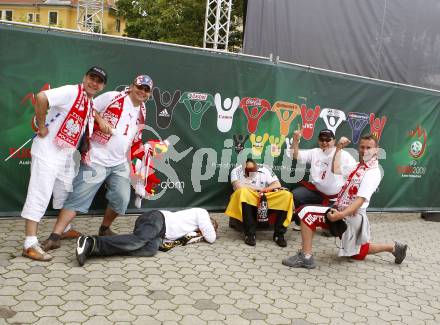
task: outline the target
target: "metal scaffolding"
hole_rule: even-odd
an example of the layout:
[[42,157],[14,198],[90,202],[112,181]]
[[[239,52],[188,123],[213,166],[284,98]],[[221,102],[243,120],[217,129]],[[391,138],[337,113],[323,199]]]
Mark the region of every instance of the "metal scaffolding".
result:
[[204,35],[203,46],[205,48],[211,48],[216,49],[223,50],[227,51],[228,45],[230,22],[232,6],[232,0],[207,0]]
[[78,30],[83,31],[98,33],[103,33],[103,24],[104,4],[104,0],[78,0],[77,7],[77,26]]

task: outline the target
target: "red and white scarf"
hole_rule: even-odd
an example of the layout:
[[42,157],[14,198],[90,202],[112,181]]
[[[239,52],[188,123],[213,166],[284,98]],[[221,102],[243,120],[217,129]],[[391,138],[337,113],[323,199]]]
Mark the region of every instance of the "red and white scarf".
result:
[[76,148],[83,132],[83,129],[88,121],[88,137],[90,137],[93,129],[94,117],[93,101],[88,99],[87,95],[84,90],[84,86],[80,83],[78,86],[78,94],[70,110],[58,131],[54,139],[54,143],[60,148]]
[[[112,128],[116,128],[117,125],[121,117],[123,109],[125,99],[129,94],[126,89],[115,96],[102,114],[102,118],[110,124]],[[97,142],[101,144],[106,144],[112,136],[111,134],[106,134],[99,130],[99,128],[96,124],[92,137],[91,141]],[[146,123],[145,122],[146,111],[144,103],[141,103],[140,106],[139,117],[137,121],[137,125]],[[133,143],[132,145],[136,142],[141,140],[141,130],[139,130],[136,135],[133,139]]]
[[358,163],[356,167],[351,173],[348,178],[338,195],[336,203],[337,209],[340,211],[344,210],[347,207],[352,204],[357,197],[358,190],[363,178],[368,170],[374,168],[378,168],[378,162],[377,157],[373,157],[366,163],[362,162]]

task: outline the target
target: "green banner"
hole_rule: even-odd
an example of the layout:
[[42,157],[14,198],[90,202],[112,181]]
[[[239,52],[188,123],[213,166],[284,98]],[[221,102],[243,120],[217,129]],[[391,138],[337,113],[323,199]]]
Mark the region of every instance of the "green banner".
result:
[[[26,197],[30,166],[30,142],[8,161],[4,160],[32,136],[33,96],[42,89],[81,82],[84,72],[92,65],[99,65],[108,71],[109,79],[104,91],[121,90],[139,74],[148,74],[153,78],[155,88],[147,106],[147,129],[144,133],[144,139],[169,139],[170,149],[155,161],[156,174],[161,180],[154,196],[143,202],[142,208],[179,208],[197,206],[213,209],[223,209],[227,203],[231,192],[229,173],[236,163],[251,155],[258,161],[272,167],[285,187],[294,188],[297,182],[308,177],[308,166],[301,166],[287,156],[293,131],[301,125],[305,133],[300,145],[303,149],[317,147],[317,133],[324,128],[333,129],[338,137],[345,136],[352,140],[353,155],[361,134],[373,132],[380,138],[380,163],[385,174],[378,192],[373,197],[370,207],[383,210],[440,210],[437,194],[440,187],[435,181],[440,176],[434,163],[439,159],[440,149],[434,145],[440,131],[439,113],[440,97],[437,92],[316,70],[244,56],[118,38],[0,24],[0,41],[3,46],[0,56],[0,104],[2,108],[0,147],[2,161],[0,191],[0,216],[19,215]],[[101,192],[91,210],[102,210],[106,204]],[[129,211],[138,211],[131,201]]]

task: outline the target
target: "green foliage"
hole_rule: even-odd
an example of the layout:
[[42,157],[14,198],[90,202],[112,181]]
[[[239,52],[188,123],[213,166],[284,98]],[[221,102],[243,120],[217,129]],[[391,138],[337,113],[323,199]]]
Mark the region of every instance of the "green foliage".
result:
[[[120,0],[116,3],[121,16],[125,17],[126,23],[125,35],[131,37],[178,44],[201,47],[203,45],[204,23],[206,8],[206,0]],[[231,46],[241,46],[242,40],[242,32],[236,28],[241,24],[241,19],[243,15],[243,4],[244,0],[235,0],[233,3],[233,11],[231,19],[235,24],[232,23],[230,36]]]

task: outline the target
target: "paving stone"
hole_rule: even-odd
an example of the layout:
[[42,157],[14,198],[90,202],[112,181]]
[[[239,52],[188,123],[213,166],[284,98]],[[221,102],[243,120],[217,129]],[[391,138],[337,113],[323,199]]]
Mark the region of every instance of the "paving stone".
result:
[[292,325],[310,325],[313,324],[308,321],[303,319],[293,319],[292,321]]
[[16,297],[10,296],[0,296],[0,307],[9,307],[14,306],[18,304],[18,301],[14,298]]
[[195,306],[189,305],[179,305],[177,309],[174,310],[176,314],[183,315],[181,316],[190,315],[199,315],[203,312],[200,310],[193,307]]
[[179,323],[183,325],[205,325],[207,322],[204,320],[203,320],[196,316],[192,315],[185,315],[180,321]]
[[57,317],[62,315],[66,312],[59,307],[61,306],[44,306],[33,314],[37,315],[39,317]]
[[13,316],[7,319],[9,324],[34,324],[39,319],[31,312],[21,312],[17,313]]
[[182,317],[183,316],[179,315],[172,311],[168,310],[161,310],[153,317],[157,320],[162,322],[169,321],[179,321]]
[[245,310],[241,313],[241,317],[248,320],[263,320],[267,318],[267,314],[259,312],[258,310],[252,310],[247,309],[249,310]]
[[26,273],[31,274],[44,274],[48,273],[48,269],[46,267],[38,266],[33,266],[31,267],[27,268],[23,271]]
[[133,308],[133,306],[126,301],[124,300],[115,300],[106,306],[111,310],[129,310]]
[[14,286],[8,286],[4,285],[6,286],[0,287],[0,295],[5,296],[16,296],[22,294],[23,291],[22,291],[18,288]]
[[62,310],[67,311],[82,311],[87,309],[89,307],[86,305],[81,301],[68,301],[60,307]]
[[33,301],[21,301],[16,305],[12,307],[12,311],[13,310],[17,312],[27,311],[34,312],[40,309],[41,307]]
[[222,314],[227,315],[240,315],[242,312],[243,311],[239,309],[234,306],[225,304],[227,305],[221,305],[217,311]]
[[89,318],[80,311],[67,311],[66,313],[59,317],[58,318],[61,322],[65,323],[70,322],[75,322],[80,323],[84,322]]
[[[81,324],[88,325],[104,325],[108,324],[110,325],[115,323],[102,316],[94,316],[89,318],[83,323]],[[147,324],[146,322],[145,324]]]
[[0,318],[2,318],[4,319],[13,317],[17,312],[11,309],[6,307],[1,307],[0,305]]
[[208,321],[219,320],[225,320],[226,318],[226,316],[214,310],[203,310],[199,316],[202,320]]
[[90,317],[95,316],[107,316],[111,314],[113,312],[110,310],[105,306],[99,305],[94,305],[96,306],[91,306],[89,307],[85,310],[83,312],[85,315]]
[[132,322],[133,325],[147,325],[145,324],[152,325],[162,325],[162,322],[159,321],[150,316],[138,316],[135,321]]
[[280,315],[276,314],[268,314],[267,317],[266,322],[269,324],[287,324],[291,324],[292,321]]
[[87,299],[89,297],[82,291],[69,291],[69,292],[62,296],[65,301],[82,301]]
[[157,300],[150,306],[153,308],[159,310],[172,310],[177,308],[178,307],[174,304],[167,300]]
[[200,299],[195,302],[194,307],[200,310],[217,310],[219,307],[219,305],[210,300],[204,299]]
[[152,291],[148,298],[155,300],[169,300],[173,298],[173,296],[167,292],[166,291],[156,290],[154,291]]
[[127,291],[130,287],[126,285],[122,282],[113,282],[106,286],[106,290],[113,291]]
[[73,274],[64,278],[64,282],[65,281],[69,283],[82,283],[87,282],[90,280],[85,276],[83,275]]
[[130,314],[137,316],[148,315],[154,316],[155,315],[158,313],[158,310],[153,308],[149,305],[136,305],[135,307],[129,310]]
[[62,325],[63,323],[59,321],[56,317],[40,317],[37,322],[34,323],[34,325],[55,325],[59,324]]

